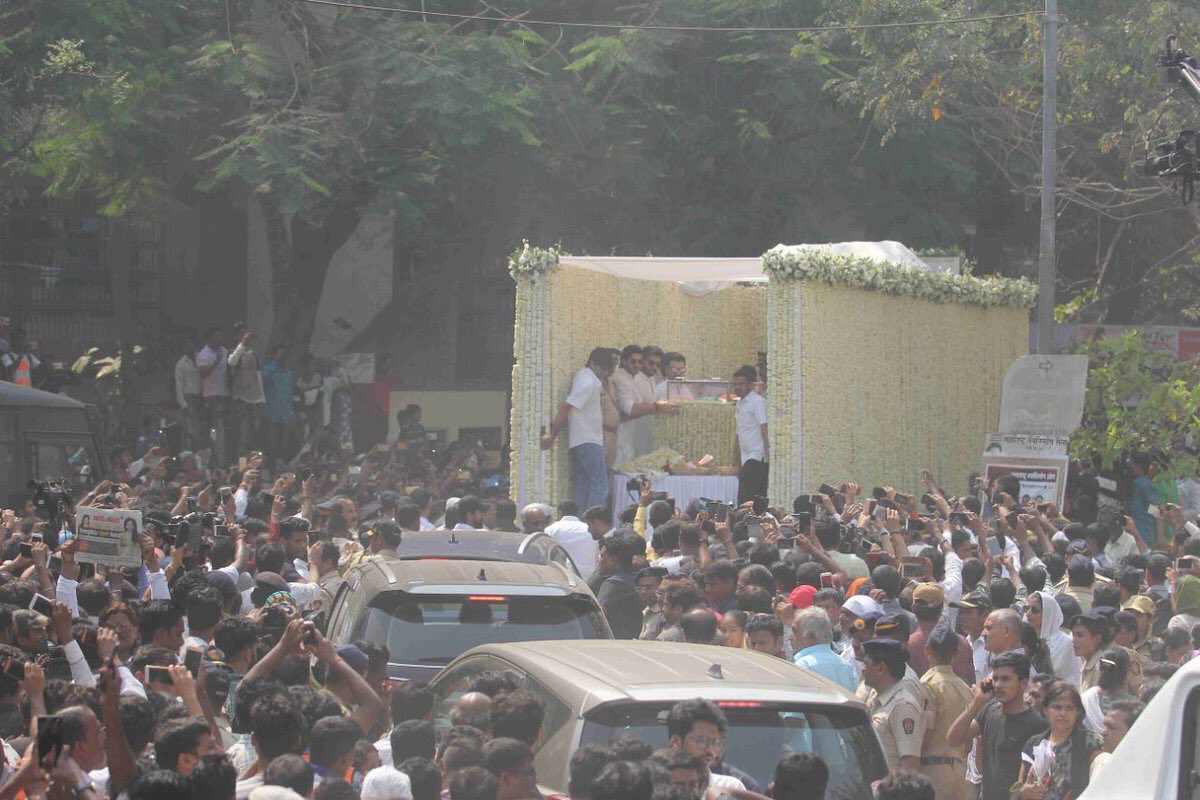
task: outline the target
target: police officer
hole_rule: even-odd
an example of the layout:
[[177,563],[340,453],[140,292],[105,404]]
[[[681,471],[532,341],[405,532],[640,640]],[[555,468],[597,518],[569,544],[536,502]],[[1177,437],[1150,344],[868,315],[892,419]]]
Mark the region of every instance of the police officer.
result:
[[923,741],[926,728],[923,712],[923,704],[902,681],[907,664],[908,652],[900,642],[890,639],[874,639],[863,643],[864,656],[862,674],[864,683],[875,691],[875,695],[868,705],[873,726],[882,745],[889,771],[900,769],[916,771],[920,768]]
[[1125,605],[1125,610],[1134,614],[1138,628],[1138,634],[1131,648],[1145,660],[1153,662],[1153,648],[1159,641],[1158,637],[1153,636],[1152,629],[1157,611],[1154,599],[1145,595],[1134,595]]
[[947,743],[947,734],[950,726],[972,702],[971,688],[954,672],[952,664],[959,647],[959,639],[944,617],[931,631],[925,642],[925,652],[930,666],[921,679],[929,700],[930,722],[928,726],[921,758],[921,772],[934,784],[936,797],[940,800],[966,800],[965,759],[968,744],[951,748]]

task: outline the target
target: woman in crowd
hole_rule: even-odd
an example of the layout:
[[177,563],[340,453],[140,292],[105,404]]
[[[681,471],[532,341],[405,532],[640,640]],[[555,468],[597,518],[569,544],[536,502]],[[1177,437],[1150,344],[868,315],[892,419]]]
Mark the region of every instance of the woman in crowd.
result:
[[1036,760],[1038,753],[1049,747],[1053,754],[1053,761],[1041,774],[1028,763],[1022,763],[1019,779],[1013,789],[1014,796],[1023,800],[1070,800],[1079,796],[1088,786],[1091,761],[1101,751],[1101,738],[1087,727],[1081,696],[1075,686],[1060,680],[1048,686],[1042,700],[1041,712],[1050,724],[1049,730],[1029,738],[1022,749],[1023,755]]
[[1038,591],[1029,596],[1025,619],[1038,633],[1038,637],[1044,642],[1049,654],[1053,675],[1075,685],[1079,683],[1082,666],[1082,661],[1074,652],[1071,634],[1063,630],[1063,613],[1060,605],[1050,593]]

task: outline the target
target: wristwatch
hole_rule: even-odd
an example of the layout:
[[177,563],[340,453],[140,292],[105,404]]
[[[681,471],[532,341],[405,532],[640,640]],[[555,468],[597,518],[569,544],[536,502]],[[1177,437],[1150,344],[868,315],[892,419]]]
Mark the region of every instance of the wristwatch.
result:
[[70,789],[73,800],[78,800],[83,792],[95,789],[94,783],[89,779],[86,778]]

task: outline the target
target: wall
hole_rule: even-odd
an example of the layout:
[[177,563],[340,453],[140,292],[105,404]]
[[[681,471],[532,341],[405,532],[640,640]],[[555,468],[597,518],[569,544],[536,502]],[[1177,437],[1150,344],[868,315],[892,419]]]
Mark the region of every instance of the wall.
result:
[[457,440],[459,428],[494,427],[499,426],[502,430],[502,442],[508,439],[507,392],[502,390],[487,391],[403,391],[393,392],[391,399],[392,418],[389,426],[389,438],[397,433],[396,413],[409,404],[421,405],[422,411],[422,424],[428,432],[445,430],[448,442]]
[[797,494],[826,482],[853,480],[865,486],[892,485],[903,492],[918,491],[920,467],[930,467],[945,490],[958,494],[965,490],[968,473],[979,467],[984,435],[997,425],[1004,374],[1013,359],[1026,353],[1028,312],[1018,308],[992,308],[922,300],[809,281],[800,283],[800,369],[802,377],[802,465]]

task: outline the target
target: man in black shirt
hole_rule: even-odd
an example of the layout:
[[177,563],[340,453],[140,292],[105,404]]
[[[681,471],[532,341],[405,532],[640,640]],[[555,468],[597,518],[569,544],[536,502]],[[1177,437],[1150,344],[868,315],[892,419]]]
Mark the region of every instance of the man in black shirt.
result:
[[636,639],[642,628],[642,600],[638,594],[633,562],[635,556],[645,554],[646,541],[631,529],[619,529],[599,541],[598,573],[604,577],[595,593],[616,639]]
[[1009,789],[1018,777],[1021,764],[1021,748],[1030,737],[1047,729],[1048,725],[1044,718],[1025,702],[1025,692],[1029,681],[1030,663],[1024,655],[1016,652],[1005,652],[992,659],[992,676],[973,687],[973,701],[954,722],[947,733],[947,743],[952,747],[959,747],[977,736],[982,736],[983,743],[980,767],[982,775],[980,800],[1009,800]]

